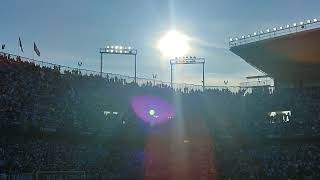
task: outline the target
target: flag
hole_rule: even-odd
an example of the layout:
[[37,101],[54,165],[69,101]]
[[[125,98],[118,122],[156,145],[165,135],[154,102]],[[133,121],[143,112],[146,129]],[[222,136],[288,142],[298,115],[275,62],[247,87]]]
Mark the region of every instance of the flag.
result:
[[19,45],[22,52],[24,52],[22,44],[20,37],[19,38]]
[[35,41],[34,44],[34,50],[37,55],[40,56],[40,52],[36,45]]
[[5,44],[2,44],[1,49],[4,50],[5,48]]

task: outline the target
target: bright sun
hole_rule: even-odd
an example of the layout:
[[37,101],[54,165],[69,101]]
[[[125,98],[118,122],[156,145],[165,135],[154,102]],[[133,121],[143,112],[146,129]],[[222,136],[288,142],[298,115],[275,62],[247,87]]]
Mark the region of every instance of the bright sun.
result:
[[177,31],[173,30],[172,30],[168,32],[159,40],[158,44],[158,48],[162,54],[163,56],[172,58],[174,57],[178,57],[186,55],[190,49],[189,42],[188,43],[189,39],[188,36],[181,33]]

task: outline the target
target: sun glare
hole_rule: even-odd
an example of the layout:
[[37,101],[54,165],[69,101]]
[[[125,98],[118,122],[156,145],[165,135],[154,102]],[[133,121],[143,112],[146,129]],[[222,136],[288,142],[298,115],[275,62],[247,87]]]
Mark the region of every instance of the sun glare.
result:
[[158,44],[158,48],[162,54],[163,56],[172,58],[174,57],[178,57],[186,55],[190,49],[189,42],[188,43],[189,39],[188,36],[182,33],[175,30],[172,30],[168,32],[159,40]]

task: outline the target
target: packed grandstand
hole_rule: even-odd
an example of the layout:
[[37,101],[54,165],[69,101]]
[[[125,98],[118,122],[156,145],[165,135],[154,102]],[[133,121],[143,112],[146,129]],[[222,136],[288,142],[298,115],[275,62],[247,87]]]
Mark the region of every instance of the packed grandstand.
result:
[[[247,88],[240,88],[236,91],[227,88],[196,90],[185,88],[173,89],[166,84],[156,84],[149,80],[144,84],[137,84],[117,76],[111,77],[92,74],[84,74],[77,69],[69,70],[63,69],[58,65],[51,65],[44,62],[40,65],[9,54],[0,53],[1,92],[0,97],[0,134],[0,179],[69,179],[142,179],[320,179],[320,145],[317,141],[320,134],[319,120],[320,116],[320,89],[315,87],[290,89],[285,88],[275,91],[267,86],[254,88],[249,91]],[[133,98],[153,97],[150,102],[155,104],[155,108],[146,110],[147,114],[144,120],[134,108]],[[164,117],[163,122],[155,120],[161,115],[161,107],[157,107],[158,100],[152,99],[158,99],[174,106],[172,115]]]

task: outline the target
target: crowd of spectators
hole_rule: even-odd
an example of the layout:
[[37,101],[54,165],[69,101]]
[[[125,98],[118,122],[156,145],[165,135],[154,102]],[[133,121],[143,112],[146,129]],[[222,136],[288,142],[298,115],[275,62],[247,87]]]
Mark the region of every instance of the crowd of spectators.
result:
[[71,140],[57,139],[53,139],[34,137],[11,136],[9,137],[1,137],[0,142],[0,157],[1,161],[0,166],[0,170],[3,172],[17,173],[26,172],[35,174],[38,171],[80,171],[87,172],[89,175],[99,177],[116,177],[125,179],[131,177],[139,178],[143,167],[143,150],[123,148],[119,148],[122,146],[113,146],[98,141],[92,142],[85,141],[83,142],[74,142]]
[[[60,66],[41,66],[31,62],[24,61],[19,57],[11,57],[7,54],[0,53],[0,61],[0,128],[3,135],[0,140],[0,165],[11,165],[2,168],[2,171],[11,172],[59,171],[63,170],[76,171],[85,171],[94,174],[108,174],[105,176],[141,177],[144,170],[144,149],[146,134],[152,128],[140,121],[131,109],[130,102],[131,97],[150,94],[163,98],[170,102],[188,117],[198,118],[203,119],[212,136],[214,149],[219,156],[215,156],[217,164],[218,174],[225,178],[232,177],[243,179],[284,178],[300,179],[304,178],[315,179],[319,178],[319,168],[320,146],[316,144],[300,144],[298,139],[293,145],[275,143],[267,146],[251,145],[247,147],[227,147],[223,144],[230,139],[241,139],[232,144],[250,141],[256,142],[263,138],[316,138],[319,134],[320,128],[319,123],[320,113],[320,88],[280,89],[271,93],[270,89],[265,87],[251,90],[241,88],[238,92],[231,91],[227,88],[219,89],[207,89],[203,91],[184,88],[175,90],[164,84],[156,85],[151,81],[141,85],[116,77],[84,74],[77,70],[62,70]],[[96,144],[89,141],[83,141],[70,142],[62,138],[51,139],[31,136],[20,137],[11,133],[17,131],[26,134],[57,134],[65,136],[87,136],[105,139]],[[290,119],[286,121],[272,122],[268,113],[273,111],[291,111]]]
[[[269,135],[276,136],[320,136],[320,108],[319,104],[320,100],[320,88],[316,87],[306,87],[304,88],[279,89],[272,94],[260,92],[251,94],[247,96],[247,102],[246,106],[250,111],[250,120],[249,125],[252,129],[256,129],[260,133],[262,132]],[[290,115],[289,119],[284,121],[272,122],[270,116],[266,114],[273,111],[290,111]]]
[[262,145],[259,147],[241,148],[238,150],[229,151],[228,153],[224,152],[216,152],[226,157],[221,157],[221,166],[229,167],[226,171],[229,173],[224,174],[225,179],[230,177],[237,179],[307,179],[314,180],[320,178],[320,166],[319,162],[320,158],[320,144],[316,143],[305,143],[297,145],[296,143],[289,144],[274,144]]

